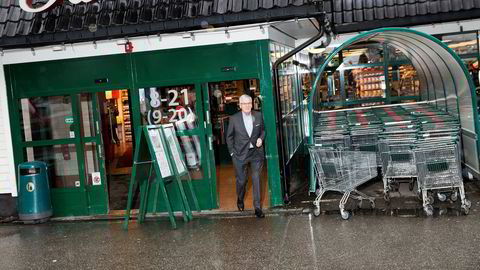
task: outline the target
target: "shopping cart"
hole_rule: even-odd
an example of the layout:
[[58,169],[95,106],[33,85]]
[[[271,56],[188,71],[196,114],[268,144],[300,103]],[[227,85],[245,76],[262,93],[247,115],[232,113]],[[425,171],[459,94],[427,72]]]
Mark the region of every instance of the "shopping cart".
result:
[[333,148],[346,148],[350,147],[350,140],[347,121],[346,114],[343,112],[329,112],[325,113],[320,113],[316,114],[316,118],[315,125],[313,129],[313,140],[315,145],[324,147]]
[[[356,151],[366,151],[378,153],[378,136],[383,130],[382,123],[374,113],[369,109],[350,111],[347,113],[347,117],[349,126],[351,141],[351,150]],[[377,153],[377,164],[381,164],[380,157]]]
[[433,209],[434,195],[436,194],[440,201],[446,200],[446,194],[450,194],[450,201],[456,201],[459,193],[461,202],[461,208],[464,214],[468,214],[472,203],[466,199],[461,171],[460,157],[457,144],[437,144],[426,145],[420,146],[415,149],[415,157],[417,166],[419,190],[423,201],[423,206],[425,213],[429,216],[433,215]]
[[372,152],[351,151],[347,151],[339,149],[326,149],[322,147],[314,146],[310,146],[309,151],[314,169],[314,174],[319,187],[316,198],[314,202],[314,215],[317,216],[320,214],[320,201],[325,192],[332,191],[343,193],[339,206],[342,219],[349,219],[350,213],[345,210],[345,205],[349,197],[359,200],[365,199],[370,201],[372,208],[376,206],[373,198],[355,189],[360,185],[368,181],[377,176],[377,171],[376,154]]
[[414,189],[414,185],[417,174],[416,162],[413,150],[415,145],[415,140],[403,139],[391,140],[383,140],[378,144],[382,162],[382,169],[384,189],[384,197],[387,202],[390,200],[390,192],[398,190],[400,182],[409,182],[410,191]]

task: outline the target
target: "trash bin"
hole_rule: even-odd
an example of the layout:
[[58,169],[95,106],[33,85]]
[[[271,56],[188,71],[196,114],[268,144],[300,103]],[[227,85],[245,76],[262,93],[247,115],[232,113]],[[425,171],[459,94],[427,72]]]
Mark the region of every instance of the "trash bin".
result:
[[18,170],[19,178],[18,209],[19,219],[25,221],[45,221],[53,214],[50,192],[50,187],[47,169],[48,169],[46,162],[33,161],[35,162],[26,162],[19,165]]

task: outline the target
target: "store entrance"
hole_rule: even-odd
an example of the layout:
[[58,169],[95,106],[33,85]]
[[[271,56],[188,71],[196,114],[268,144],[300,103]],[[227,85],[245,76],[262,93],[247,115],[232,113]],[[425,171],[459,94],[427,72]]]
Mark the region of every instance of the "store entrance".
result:
[[[219,199],[219,210],[230,211],[237,210],[236,197],[236,181],[233,162],[229,154],[226,142],[226,133],[230,116],[240,111],[239,106],[239,97],[244,94],[251,95],[253,102],[253,110],[262,112],[259,83],[258,79],[248,79],[243,80],[212,82],[208,83],[208,95],[210,110],[209,110],[212,126],[212,140],[216,171],[217,196]],[[261,195],[261,204],[264,209],[267,206],[268,198],[268,182],[266,162],[265,161],[260,175]],[[249,167],[247,189],[244,201],[245,205],[245,209],[253,209],[251,172]]]
[[99,107],[102,127],[102,134],[105,156],[105,170],[106,174],[109,198],[109,210],[122,210],[126,209],[127,202],[128,186],[130,179],[133,154],[131,114],[129,94],[129,90],[113,90],[104,92],[97,93],[97,97],[100,105]]

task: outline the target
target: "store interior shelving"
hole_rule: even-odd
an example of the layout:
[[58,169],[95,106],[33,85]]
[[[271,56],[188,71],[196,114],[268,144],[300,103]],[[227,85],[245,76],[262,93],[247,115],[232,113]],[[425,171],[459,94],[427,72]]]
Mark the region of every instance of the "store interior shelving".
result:
[[123,131],[123,138],[124,142],[132,142],[132,129],[131,120],[128,101],[128,90],[121,90],[121,93],[120,93],[122,105],[121,105],[123,121],[122,129]]

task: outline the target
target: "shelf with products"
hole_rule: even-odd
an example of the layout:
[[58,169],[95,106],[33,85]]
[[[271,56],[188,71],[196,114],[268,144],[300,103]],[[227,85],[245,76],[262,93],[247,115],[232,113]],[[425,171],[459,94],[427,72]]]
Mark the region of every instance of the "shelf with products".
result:
[[391,92],[391,96],[414,96],[419,94],[419,86],[420,88],[419,82],[415,68],[411,65],[403,65],[394,68],[390,66],[388,74]]
[[352,70],[354,81],[355,79],[355,92],[354,96],[359,99],[377,97],[385,97],[385,92],[386,88],[385,81],[385,77],[383,68],[378,68],[366,67]]
[[129,98],[128,97],[128,90],[122,90],[121,93],[121,99],[122,103],[121,107],[122,113],[121,112],[122,118],[122,127],[124,142],[132,142],[131,122],[130,119],[130,111],[128,103]]

